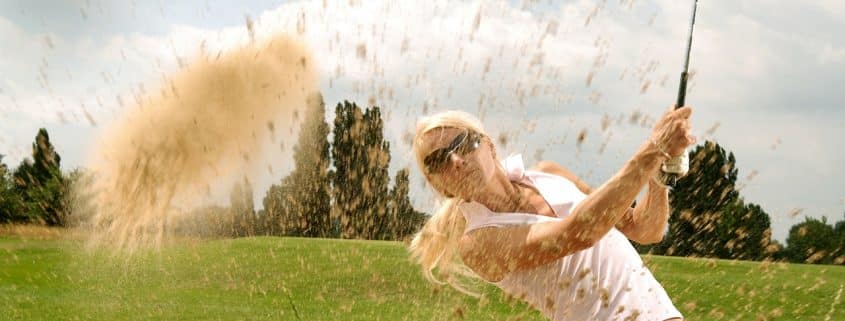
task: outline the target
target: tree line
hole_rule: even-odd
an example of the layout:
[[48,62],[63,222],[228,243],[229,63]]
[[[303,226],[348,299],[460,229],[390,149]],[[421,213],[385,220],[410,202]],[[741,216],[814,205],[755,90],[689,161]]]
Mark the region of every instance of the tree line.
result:
[[[345,101],[336,105],[333,127],[330,131],[325,119],[325,106],[321,96],[315,95],[309,98],[309,108],[301,128],[298,142],[294,148],[294,169],[290,174],[269,188],[263,199],[263,210],[258,214],[270,223],[264,225],[266,234],[274,235],[360,239],[397,240],[409,236],[421,227],[427,214],[414,210],[409,197],[409,169],[402,169],[396,172],[391,189],[388,169],[390,160],[390,145],[384,136],[384,124],[379,106],[363,109],[353,102]],[[329,134],[333,137],[330,143]]]
[[[255,210],[252,184],[245,178],[232,186],[229,206],[210,206],[194,210],[192,222],[172,227],[178,233],[234,237],[261,235],[397,240],[405,238],[417,231],[425,221],[427,214],[414,210],[409,197],[409,169],[401,169],[394,174],[391,187],[388,166],[390,159],[390,145],[384,136],[384,125],[380,108],[375,106],[363,109],[353,102],[345,101],[336,105],[334,122],[331,129],[325,119],[326,108],[320,94],[309,98],[297,144],[293,148],[294,169],[266,191],[262,201],[263,209]],[[670,193],[671,212],[666,237],[658,244],[636,247],[642,252],[664,255],[750,260],[771,260],[804,263],[845,264],[845,220],[829,224],[826,219],[807,218],[791,227],[785,245],[771,239],[771,219],[761,206],[744,201],[736,184],[738,173],[735,155],[714,142],[708,141],[690,151],[690,172],[677,183]],[[0,223],[29,223],[56,226],[69,226],[68,216],[75,201],[71,187],[82,176],[80,168],[63,174],[60,167],[61,158],[51,143],[46,128],[37,131],[31,155],[13,169],[4,164],[0,154]]]
[[294,169],[277,183],[270,186],[262,200],[263,209],[256,211],[251,183],[246,179],[236,183],[231,189],[229,209],[213,206],[202,209],[190,216],[203,218],[194,223],[206,224],[205,228],[185,230],[202,231],[206,234],[236,237],[262,235],[387,240],[401,240],[416,232],[425,221],[427,214],[414,210],[409,197],[409,169],[396,171],[391,188],[389,174],[390,146],[384,135],[384,124],[379,107],[361,108],[353,102],[344,101],[336,106],[334,123],[331,131],[325,119],[325,105],[320,95],[312,95],[309,99],[297,142],[293,149]]

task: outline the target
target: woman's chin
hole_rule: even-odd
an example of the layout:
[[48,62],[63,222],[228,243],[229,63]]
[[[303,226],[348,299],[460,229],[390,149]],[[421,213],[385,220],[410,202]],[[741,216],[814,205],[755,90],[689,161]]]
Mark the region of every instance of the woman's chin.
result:
[[467,196],[474,195],[477,189],[485,183],[478,181],[473,175],[468,173],[462,177],[458,178],[453,186],[452,190],[457,191],[456,195],[460,196],[465,199]]

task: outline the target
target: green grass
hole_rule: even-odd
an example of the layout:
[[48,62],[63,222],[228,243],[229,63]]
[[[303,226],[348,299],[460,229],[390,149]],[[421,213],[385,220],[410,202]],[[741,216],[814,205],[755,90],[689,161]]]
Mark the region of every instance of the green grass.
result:
[[[526,306],[504,297],[492,286],[481,286],[487,298],[481,301],[458,293],[447,287],[437,287],[424,281],[418,268],[410,263],[402,244],[394,242],[358,241],[267,237],[208,241],[170,247],[157,254],[147,253],[128,260],[112,258],[105,253],[87,253],[77,240],[31,240],[7,236],[0,238],[0,320],[451,320],[544,320],[541,316]],[[845,298],[835,299],[845,283],[845,267],[796,265],[647,256],[645,260],[681,311],[691,320],[827,320],[845,320]]]

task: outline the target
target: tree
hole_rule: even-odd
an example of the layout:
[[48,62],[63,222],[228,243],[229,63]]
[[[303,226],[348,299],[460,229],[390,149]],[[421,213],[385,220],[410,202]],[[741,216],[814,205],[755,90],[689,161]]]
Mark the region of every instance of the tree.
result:
[[776,239],[772,239],[769,245],[766,250],[767,253],[770,253],[770,256],[767,256],[766,259],[770,259],[773,261],[786,261],[787,259],[784,254],[785,250],[785,246]]
[[843,221],[838,221],[834,226],[834,230],[838,235],[845,236],[845,219],[841,220]]
[[237,237],[252,236],[256,234],[257,222],[255,215],[252,186],[248,179],[244,177],[243,181],[234,184],[230,194],[230,215],[232,223],[231,236]]
[[40,128],[32,146],[33,153],[32,160],[25,159],[13,174],[15,190],[21,198],[21,205],[22,214],[26,220],[40,222],[50,225],[63,225],[66,211],[62,204],[62,200],[65,193],[65,186],[60,168],[60,157],[50,142],[49,136],[45,128]]
[[0,223],[7,223],[20,220],[21,206],[21,199],[14,189],[14,186],[12,174],[7,166],[2,161],[4,155],[0,155]]
[[331,152],[334,168],[331,176],[332,180],[332,192],[334,201],[331,211],[332,220],[338,222],[341,238],[354,238],[359,237],[357,227],[355,222],[359,220],[359,214],[363,211],[359,197],[363,191],[362,174],[355,165],[362,161],[357,140],[362,130],[362,124],[363,114],[358,106],[347,101],[336,105],[333,132],[333,142],[331,148]]
[[409,198],[409,176],[408,169],[402,169],[396,173],[393,189],[390,192],[388,207],[389,220],[388,229],[390,232],[389,239],[400,240],[418,231],[424,223],[426,218],[425,214],[414,209]]
[[670,193],[670,202],[672,210],[669,220],[669,230],[663,242],[654,248],[654,253],[681,256],[712,256],[712,246],[714,234],[718,226],[718,221],[722,211],[738,201],[738,193],[735,188],[735,184],[738,172],[733,153],[728,153],[716,143],[707,140],[703,146],[699,145],[689,154],[690,162],[690,168],[688,174],[680,179]]
[[791,227],[789,235],[787,239],[787,245],[783,252],[785,258],[792,262],[801,263],[838,264],[840,265],[845,264],[845,220],[837,222],[834,224],[828,224],[825,216],[820,219],[807,217],[804,222],[799,223]]
[[308,97],[304,122],[301,127],[298,141],[294,149],[294,170],[277,185],[271,187],[264,199],[265,215],[269,231],[283,235],[315,237],[328,237],[333,235],[330,217],[331,207],[331,188],[329,174],[329,158],[328,125],[325,121],[325,107],[321,94],[315,94]]
[[713,238],[715,242],[709,248],[716,257],[728,259],[759,260],[772,257],[776,248],[771,248],[771,232],[769,216],[765,213],[761,207],[753,203],[745,204],[741,199],[736,202],[728,205],[720,212],[717,224],[717,232]]
[[741,255],[737,258],[752,260],[760,260],[773,258],[778,249],[776,245],[772,243],[772,238],[771,221],[769,215],[757,204],[750,203],[746,205],[746,212],[743,218],[741,226],[745,229],[746,236],[740,239],[746,244],[742,247],[744,255]]
[[201,237],[221,237],[219,236],[231,237],[234,229],[232,225],[231,214],[231,208],[215,205],[205,206],[191,209],[188,215],[183,216],[180,220],[177,220],[172,228],[172,232],[178,235]]
[[328,125],[325,120],[325,107],[322,96],[318,93],[309,97],[304,121],[299,136],[299,140],[294,149],[294,157],[295,167],[294,172],[290,175],[292,185],[293,197],[289,199],[291,208],[298,214],[302,236],[315,237],[327,237],[331,235],[330,213],[331,209],[331,202],[329,172],[329,158]]
[[291,193],[290,191],[291,185],[284,179],[280,185],[275,184],[270,186],[263,199],[264,215],[262,218],[265,234],[278,236],[285,235],[289,235],[287,225],[292,221],[288,219],[287,201],[286,200]]
[[64,175],[64,194],[62,200],[62,206],[68,213],[65,218],[64,226],[73,226],[78,225],[87,218],[94,214],[95,211],[93,199],[94,196],[89,187],[93,179],[92,175],[83,168],[75,168]]
[[759,260],[773,257],[781,247],[771,240],[770,218],[759,205],[744,202],[735,187],[738,171],[733,153],[729,153],[716,143],[707,141],[690,152],[690,172],[678,181],[670,194],[670,199],[672,210],[669,221],[669,230],[663,242],[651,250],[656,253],[679,256],[699,256],[729,259]]
[[373,239],[384,237],[387,221],[388,168],[390,159],[389,146],[383,135],[383,123],[379,107],[372,107],[363,112],[356,104],[346,101],[337,105],[333,133],[332,155],[335,169],[332,175],[334,202],[332,209],[332,218],[339,221],[341,232],[341,237]]
[[836,247],[831,255],[833,259],[833,264],[845,265],[845,219],[836,223],[834,227],[834,236],[837,241]]
[[365,153],[363,163],[358,162],[360,173],[364,173],[363,192],[360,196],[363,198],[364,213],[364,225],[360,227],[362,236],[367,239],[389,239],[387,208],[387,204],[389,200],[389,190],[388,186],[390,178],[388,170],[390,158],[389,143],[384,139],[383,128],[383,122],[379,108],[374,106],[366,111],[363,118],[364,122],[363,140]]
[[786,256],[791,262],[802,263],[817,263],[826,264],[833,263],[834,259],[831,254],[835,251],[838,241],[834,232],[834,228],[827,224],[826,218],[818,219],[807,217],[804,222],[794,225],[790,228],[789,235],[787,239],[787,246],[784,251]]

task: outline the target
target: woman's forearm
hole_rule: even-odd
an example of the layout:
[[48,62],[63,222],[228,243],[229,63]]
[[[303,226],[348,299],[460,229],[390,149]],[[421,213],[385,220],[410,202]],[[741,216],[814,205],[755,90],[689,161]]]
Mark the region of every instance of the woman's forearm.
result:
[[651,144],[643,144],[638,150],[613,177],[591,193],[573,210],[574,224],[578,225],[577,229],[581,233],[577,236],[582,242],[594,243],[603,237],[619,220],[630,206],[641,189],[656,172],[666,157]]
[[648,190],[643,201],[634,208],[633,215],[633,223],[638,235],[642,235],[651,243],[655,243],[661,241],[667,225],[668,224],[669,208],[668,189],[660,184],[650,180]]

